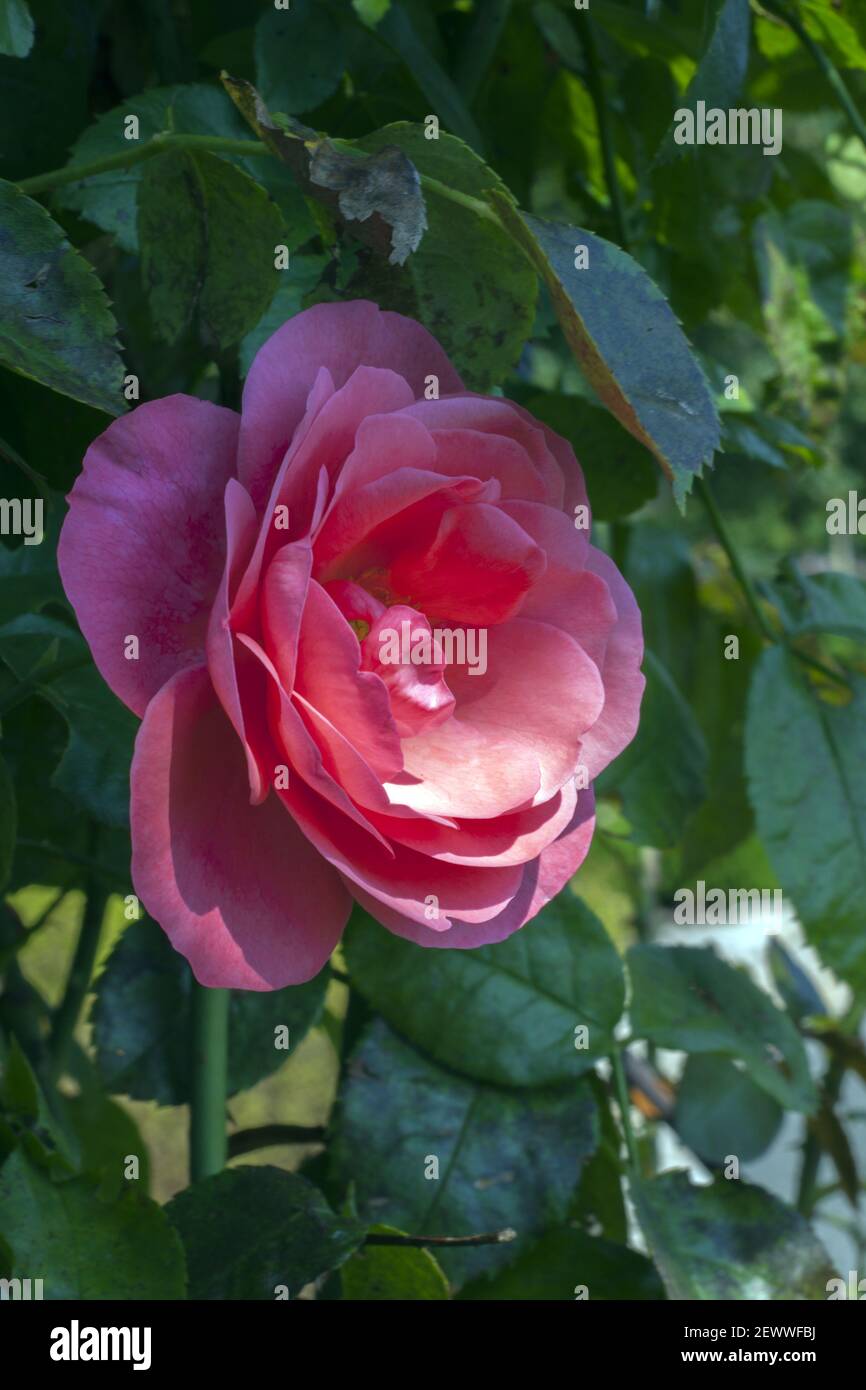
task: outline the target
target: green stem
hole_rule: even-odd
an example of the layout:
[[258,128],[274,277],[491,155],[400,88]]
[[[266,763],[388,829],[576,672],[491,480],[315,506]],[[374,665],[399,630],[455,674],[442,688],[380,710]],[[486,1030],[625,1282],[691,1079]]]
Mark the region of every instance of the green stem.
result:
[[53,1017],[49,1042],[50,1068],[52,1076],[58,1077],[64,1069],[75,1030],[90,984],[98,949],[108,894],[98,891],[91,880],[86,887],[87,896],[80,930],[62,1002]]
[[0,456],[4,457],[27,476],[30,481],[40,494],[45,503],[50,507],[51,503],[49,487],[45,478],[28,464],[16,450],[5,439],[0,439]]
[[592,22],[588,15],[582,16],[579,31],[587,66],[586,80],[595,111],[599,135],[603,167],[617,239],[624,250],[628,250],[629,243],[623,199],[615,164],[615,148],[609,116],[610,108],[605,95]]
[[192,981],[192,1022],[193,1080],[190,1119],[190,1170],[193,1183],[223,1170],[227,1157],[226,1109],[229,1007],[230,991],[226,989],[213,989]]
[[733,571],[742,589],[750,609],[763,636],[772,643],[777,642],[777,635],[773,630],[760,606],[757,593],[742,563],[726,522],[719,509],[705,479],[697,478],[695,482],[695,489],[705,508],[718,538],[727,555]]
[[129,168],[168,149],[176,148],[202,151],[220,154],[232,154],[247,157],[270,156],[270,152],[262,142],[204,135],[161,133],[134,148],[123,150],[87,164],[71,165],[20,181],[18,187],[29,196],[36,196],[66,184],[80,181],[103,173]]
[[808,32],[797,16],[773,0],[761,0],[762,8],[784,22],[794,33],[806,49],[834,92],[851,125],[861,140],[866,144],[866,123],[858,110],[848,89],[841,75],[830,58],[824,50]]
[[[811,1216],[818,1199],[816,1182],[821,1156],[821,1147],[813,1129],[809,1128],[803,1147],[803,1157],[798,1186],[797,1203],[797,1210],[807,1218]],[[827,1105],[832,1108],[838,1100],[846,1068],[845,1059],[837,1055],[831,1055],[821,1089],[823,1098]]]
[[640,1164],[637,1143],[631,1121],[630,1101],[621,1050],[616,1047],[611,1055],[611,1059],[618,1103],[620,1109],[622,1129],[625,1139],[630,1171],[635,1178],[640,1175]]

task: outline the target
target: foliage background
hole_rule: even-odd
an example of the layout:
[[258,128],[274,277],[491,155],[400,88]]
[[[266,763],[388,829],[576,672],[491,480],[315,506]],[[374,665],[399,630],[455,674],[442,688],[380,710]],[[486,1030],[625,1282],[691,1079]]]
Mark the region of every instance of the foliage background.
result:
[[[825,1298],[831,1275],[862,1267],[866,840],[862,537],[827,533],[827,503],[863,486],[862,428],[866,411],[866,9],[855,0],[591,0],[590,10],[524,0],[293,0],[290,14],[238,0],[0,0],[0,493],[46,500],[47,539],[29,548],[9,535],[0,554],[0,872],[7,897],[0,924],[0,1274],[44,1277],[47,1297],[273,1298],[276,1285],[329,1298],[570,1298],[584,1284],[591,1298]],[[516,398],[570,438],[587,473],[598,541],[624,568],[645,614],[648,687],[639,737],[601,781],[599,829],[589,860],[570,890],[513,940],[478,952],[423,952],[356,918],[334,968],[301,989],[232,998],[229,1079],[230,1166],[222,1175],[188,1187],[186,1124],[191,1091],[190,974],[152,922],[128,920],[127,774],[135,723],[101,684],[60,590],[53,553],[67,490],[134,373],[144,400],[180,390],[235,407],[256,346],[305,305],[359,296],[423,319],[472,387]],[[220,83],[221,69],[256,85],[267,107],[367,153],[398,143],[420,171],[429,228],[403,265],[389,261],[389,222],[408,237],[418,203],[396,198],[384,221],[354,222],[277,158],[233,147],[257,138]],[[702,878],[709,888],[782,888],[790,915],[778,940],[756,922],[739,937],[671,929],[673,892]],[[782,109],[784,149],[673,146],[673,111],[694,101]],[[379,1226],[451,1236],[514,1227],[512,1243],[431,1252],[361,1243]],[[143,142],[171,132],[152,159],[132,161],[123,121],[133,113]],[[86,179],[44,176],[108,159],[118,166]],[[575,244],[590,246],[590,271],[569,264]],[[271,270],[275,243],[289,247],[290,269]],[[291,1029],[289,1056],[272,1045],[279,1024]],[[439,1182],[422,1178],[427,1154],[440,1156]],[[590,1050],[572,1044],[579,1023],[590,1023]],[[739,659],[723,657],[727,635],[739,636]],[[205,206],[188,197],[192,171]]]

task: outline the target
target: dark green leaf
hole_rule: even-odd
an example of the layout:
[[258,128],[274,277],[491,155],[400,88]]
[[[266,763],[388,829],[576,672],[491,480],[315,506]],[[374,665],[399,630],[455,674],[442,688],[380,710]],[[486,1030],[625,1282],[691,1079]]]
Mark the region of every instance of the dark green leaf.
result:
[[[719,421],[707,381],[665,297],[639,264],[618,247],[581,228],[550,222],[518,211],[504,194],[495,190],[487,194],[504,224],[530,257],[548,286],[560,324],[576,361],[599,398],[633,436],[650,449],[673,484],[675,496],[681,508],[694,480],[719,446]],[[584,270],[575,268],[576,250],[585,247],[589,262]]]
[[[190,998],[193,978],[184,959],[173,949],[163,930],[148,919],[128,926],[99,978],[93,1016],[98,1067],[109,1090],[171,1106],[188,1102],[191,1095],[191,1049]],[[247,1089],[279,1067],[321,1015],[329,975],[326,969],[310,983],[270,992],[233,991],[230,1005],[228,1094]],[[289,1030],[289,1050],[277,1047],[275,1029],[285,1025]]]
[[106,1202],[88,1178],[54,1182],[19,1149],[0,1168],[0,1232],[13,1257],[9,1277],[42,1277],[45,1300],[101,1300],[182,1299],[185,1294],[184,1256],[180,1241],[161,1208],[139,1192],[128,1190],[115,1202]]
[[[0,1084],[0,1127],[15,1141],[19,1142],[27,1156],[34,1164],[55,1174],[68,1174],[77,1166],[79,1155],[74,1136],[49,1105],[46,1095],[17,1037],[13,1033],[3,1058],[2,1080]],[[6,988],[14,988],[10,980]]]
[[189,1296],[193,1299],[274,1300],[281,1286],[295,1299],[305,1285],[344,1262],[362,1243],[367,1228],[351,1218],[335,1215],[317,1189],[299,1175],[262,1165],[227,1170],[185,1189],[164,1210],[184,1242],[189,1270]]
[[[749,0],[714,0],[714,25],[694,76],[680,103],[681,108],[695,112],[699,100],[703,101],[707,110],[714,108],[728,109],[735,106],[746,75],[749,57],[750,15]],[[658,159],[666,160],[694,152],[695,146],[676,144],[672,127],[659,150]]]
[[814,575],[805,575],[796,571],[791,589],[777,589],[777,595],[783,606],[790,636],[798,636],[820,633],[831,633],[861,640],[866,639],[866,585],[856,576],[843,573],[824,572]]
[[632,1188],[638,1216],[670,1298],[680,1300],[821,1300],[827,1297],[827,1280],[833,1275],[827,1255],[803,1218],[762,1189],[739,1180],[718,1181],[707,1187],[692,1187],[685,1173],[673,1172]]
[[117,416],[124,408],[122,389],[124,369],[115,338],[116,326],[105,293],[90,264],[72,247],[59,226],[39,204],[24,196],[13,184],[0,180],[0,363],[59,392]]
[[734,1155],[742,1162],[748,1162],[763,1153],[775,1139],[783,1120],[783,1109],[768,1093],[753,1082],[748,1073],[738,1069],[728,1057],[709,1054],[689,1056],[678,1090],[673,1124],[682,1141],[705,1162],[721,1166],[729,1155]]
[[175,342],[198,308],[204,337],[221,349],[235,343],[258,322],[270,303],[279,282],[274,253],[282,235],[282,216],[264,189],[249,176],[217,156],[208,153],[174,150],[147,161],[139,189],[138,232],[142,256],[142,271],[156,328],[168,342]]
[[[393,1035],[382,1021],[374,1022],[353,1054],[339,1100],[333,1155],[336,1174],[345,1182],[354,1182],[359,1212],[414,1234],[455,1235],[516,1229],[518,1241],[474,1249],[439,1250],[439,1259],[451,1279],[459,1281],[472,1274],[498,1269],[521,1253],[523,1241],[564,1217],[582,1166],[596,1144],[595,1106],[585,1081],[564,1088],[509,1092],[463,1079],[426,1060]],[[438,1177],[425,1177],[438,1167]]]
[[744,1062],[753,1081],[786,1108],[810,1112],[817,1102],[803,1044],[789,1018],[775,1007],[768,995],[758,988],[744,971],[722,961],[712,949],[639,945],[630,950],[627,960],[632,986],[631,1022],[635,1036],[649,1039],[659,1046],[694,1053],[718,1053]]
[[654,1268],[646,1257],[624,1246],[602,1238],[590,1236],[572,1225],[547,1232],[509,1268],[490,1278],[478,1278],[460,1292],[460,1300],[558,1300],[573,1301],[577,1298],[596,1300],[659,1300],[665,1297],[664,1289]]
[[866,989],[866,939],[863,932],[863,903],[866,898],[866,783],[861,773],[866,759],[866,680],[857,673],[851,674],[852,695],[848,703],[831,704],[810,686],[793,657],[777,646],[766,651],[757,666],[750,691],[746,729],[746,772],[758,830],[773,868],[786,893],[790,895],[808,937],[827,965],[859,991]]
[[525,408],[570,441],[585,476],[593,519],[597,521],[613,521],[631,515],[657,494],[657,475],[650,453],[618,424],[612,416],[579,397],[542,393],[527,400]]
[[25,615],[0,628],[0,654],[21,681],[29,681],[62,715],[69,727],[69,740],[51,783],[100,820],[119,827],[128,824],[129,768],[137,722],[132,714],[112,694],[91,662],[85,641],[70,627],[56,619],[40,615]]
[[631,824],[633,835],[638,843],[662,848],[673,846],[681,835],[686,821],[706,796],[707,751],[705,741],[692,711],[667,673],[648,649],[643,662],[647,683],[642,703],[640,724],[635,739],[598,780],[598,788],[605,794],[613,793],[621,798],[624,813]]
[[453,135],[468,143],[479,153],[483,153],[482,137],[458,89],[436,60],[429,48],[419,37],[405,8],[401,4],[392,3],[376,31],[402,59],[430,104],[430,108]]
[[312,110],[328,98],[338,86],[346,61],[345,27],[325,3],[318,0],[294,0],[289,9],[275,9],[272,5],[262,13],[256,26],[255,39],[256,81],[265,102],[271,109],[292,114],[299,114]]
[[[438,1061],[478,1080],[504,1085],[523,1086],[563,1082],[594,1066],[612,1047],[614,1029],[624,1006],[624,982],[619,956],[600,922],[581,901],[565,890],[524,929],[498,944],[470,950],[428,950],[388,933],[357,908],[344,943],[351,977],[375,1008],[406,1037]],[[576,1028],[587,1027],[586,1046],[577,1047]]]

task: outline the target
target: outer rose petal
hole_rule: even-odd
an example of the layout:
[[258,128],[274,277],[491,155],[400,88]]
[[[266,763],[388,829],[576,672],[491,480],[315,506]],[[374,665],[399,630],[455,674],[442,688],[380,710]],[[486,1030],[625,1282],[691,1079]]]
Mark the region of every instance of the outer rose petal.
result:
[[318,305],[289,320],[261,347],[250,368],[244,391],[239,470],[240,481],[247,487],[258,507],[263,506],[276,469],[303,414],[307,396],[318,367],[327,366],[338,390],[359,365],[390,368],[404,376],[417,398],[423,395],[426,376],[438,376],[440,394],[463,390],[462,382],[438,343],[419,323],[392,312],[383,312],[372,302],[360,300],[347,303]]
[[[137,714],[142,716],[150,699],[174,673],[202,661],[209,610],[220,581],[225,549],[225,526],[222,497],[235,465],[239,420],[236,413],[189,396],[175,395],[142,405],[111,423],[87,451],[83,468],[72,490],[57,554],[62,581],[100,672],[115,694]],[[140,660],[124,659],[124,638],[133,634],[139,638]]]
[[579,868],[589,850],[595,826],[594,792],[590,788],[580,792],[573,819],[563,833],[534,860],[525,867],[520,887],[510,903],[496,916],[482,922],[454,921],[447,931],[436,931],[395,911],[353,884],[348,885],[354,896],[371,915],[395,934],[427,947],[469,949],[503,940],[525,925],[560,891]]
[[350,911],[350,899],[334,871],[308,842],[276,796],[257,807],[250,807],[245,756],[202,667],[177,673],[152,700],[138,734],[131,772],[132,877],[138,896],[181,954],[186,955],[198,980],[207,986],[267,990],[308,981],[320,971],[339,939]]
[[604,707],[598,720],[582,739],[581,762],[588,768],[588,776],[591,781],[630,743],[637,731],[641,699],[646,681],[639,668],[643,657],[643,639],[641,617],[634,595],[611,559],[600,551],[590,548],[588,568],[604,580],[617,607],[618,621],[608,639],[603,669]]

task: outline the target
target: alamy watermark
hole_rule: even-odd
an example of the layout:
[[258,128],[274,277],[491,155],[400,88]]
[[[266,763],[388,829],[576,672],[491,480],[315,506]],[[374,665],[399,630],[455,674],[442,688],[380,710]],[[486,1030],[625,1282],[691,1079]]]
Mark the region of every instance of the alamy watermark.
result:
[[23,536],[25,545],[39,545],[44,537],[43,518],[44,503],[42,499],[0,498],[0,534]]
[[763,145],[763,155],[778,155],[782,149],[783,129],[783,111],[779,108],[708,108],[705,100],[697,100],[695,111],[687,107],[677,109],[675,113],[673,139],[679,145]]
[[402,665],[435,666],[466,665],[470,675],[484,675],[487,669],[487,630],[483,628],[430,628],[413,625],[409,619],[400,622],[400,631],[392,627],[383,627],[378,634],[379,647],[378,656],[381,665]]
[[673,893],[675,905],[673,916],[675,925],[739,925],[755,921],[772,934],[779,931],[783,920],[783,892],[779,889],[729,889],[713,888],[707,891],[705,880],[698,880],[694,889],[680,888]]

